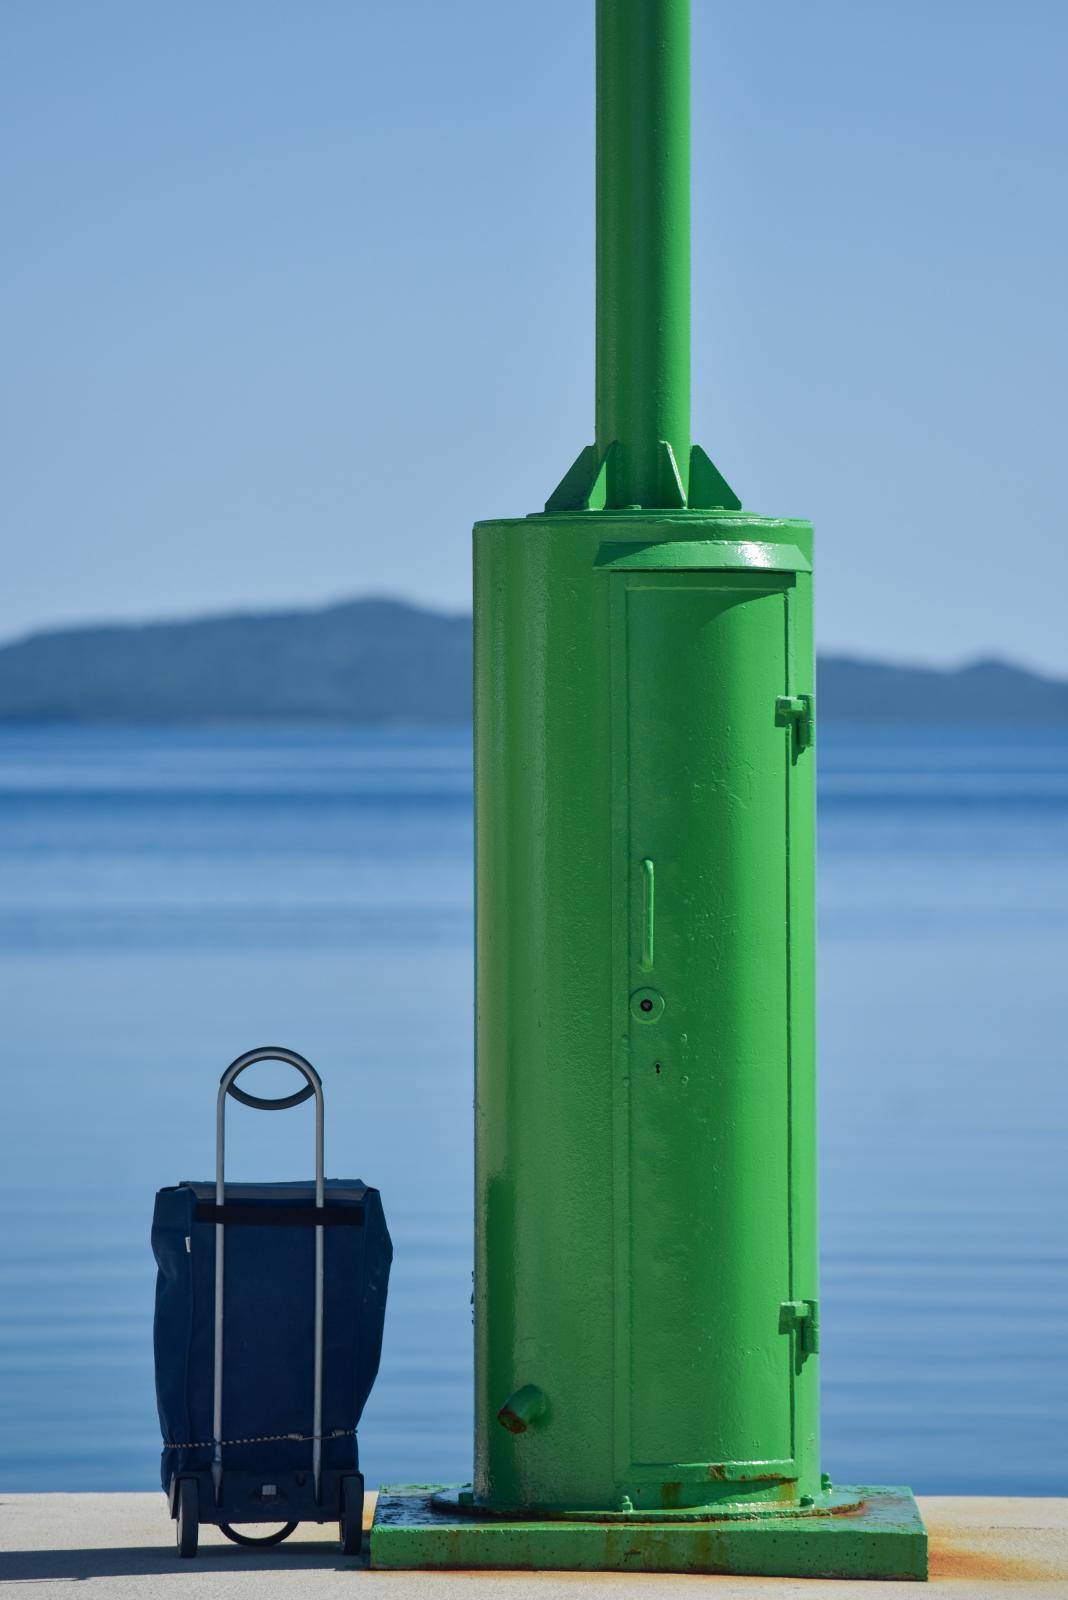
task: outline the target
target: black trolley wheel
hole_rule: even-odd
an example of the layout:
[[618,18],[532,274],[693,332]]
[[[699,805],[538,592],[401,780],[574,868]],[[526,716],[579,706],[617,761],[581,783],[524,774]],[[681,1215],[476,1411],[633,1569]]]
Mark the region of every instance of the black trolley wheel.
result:
[[279,1544],[291,1535],[298,1526],[298,1522],[292,1520],[268,1535],[252,1536],[238,1532],[231,1524],[219,1523],[220,1529],[227,1538],[239,1545],[249,1547],[267,1547]]
[[339,1535],[341,1552],[346,1555],[357,1555],[361,1553],[363,1536],[364,1482],[362,1474],[349,1474],[342,1479],[340,1496]]
[[199,1503],[197,1481],[193,1478],[180,1478],[177,1485],[176,1502],[176,1541],[179,1558],[188,1559],[195,1557],[198,1546],[199,1516]]

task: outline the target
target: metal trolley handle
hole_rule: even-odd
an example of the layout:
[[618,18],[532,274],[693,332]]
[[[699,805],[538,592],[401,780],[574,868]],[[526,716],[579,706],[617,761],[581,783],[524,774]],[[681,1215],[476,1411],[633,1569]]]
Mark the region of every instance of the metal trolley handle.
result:
[[[320,1214],[324,1204],[324,1105],[321,1079],[309,1062],[297,1053],[281,1047],[266,1046],[250,1050],[234,1060],[221,1077],[216,1110],[216,1206],[221,1209],[225,1203],[225,1108],[228,1095],[257,1110],[283,1110],[315,1097],[315,1206]],[[223,1433],[222,1420],[224,1300],[224,1223],[218,1220],[215,1225],[214,1374],[212,1478],[216,1501],[221,1501]],[[320,1495],[322,1432],[323,1318],[324,1289],[324,1237],[322,1223],[315,1224],[315,1288],[313,1430],[313,1475],[316,1502]],[[262,1061],[280,1061],[293,1067],[306,1079],[303,1087],[291,1095],[272,1099],[252,1095],[236,1086],[236,1079],[247,1068]]]

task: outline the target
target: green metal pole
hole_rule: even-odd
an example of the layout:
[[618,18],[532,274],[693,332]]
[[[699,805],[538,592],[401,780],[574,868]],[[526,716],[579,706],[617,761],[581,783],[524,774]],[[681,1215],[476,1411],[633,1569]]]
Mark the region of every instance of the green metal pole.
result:
[[475,1439],[471,1484],[380,1497],[370,1547],[376,1566],[599,1568],[840,1576],[924,1577],[926,1538],[909,1491],[834,1486],[820,1473],[816,1122],[812,528],[807,521],[748,513],[689,433],[689,0],[598,0],[598,292],[596,432],[539,514],[477,523],[474,534],[476,900],[475,1241]]
[[669,444],[685,489],[688,476],[690,441],[690,0],[597,0],[597,261],[596,444],[603,454],[615,441],[619,450],[608,471],[607,505],[656,506],[675,503],[665,496],[661,442]]

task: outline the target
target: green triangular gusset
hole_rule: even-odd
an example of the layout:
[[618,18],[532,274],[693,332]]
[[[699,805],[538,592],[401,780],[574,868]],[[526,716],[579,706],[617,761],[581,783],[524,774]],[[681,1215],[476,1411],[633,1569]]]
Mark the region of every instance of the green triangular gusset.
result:
[[737,510],[741,509],[742,502],[701,446],[693,445],[690,455],[689,490],[688,503],[691,508]]
[[[691,448],[689,463],[689,488],[687,492],[671,442],[659,440],[658,506],[665,509],[677,509],[740,510],[741,501],[703,449],[696,445]],[[584,447],[544,505],[547,512],[604,510],[608,499],[608,467],[619,446],[614,442],[601,454],[593,443]]]
[[659,506],[666,508],[684,508],[687,503],[686,493],[672,447],[668,441],[659,440]]
[[596,446],[591,444],[584,447],[561,481],[545,503],[546,512],[604,509],[606,496],[606,467],[608,455],[599,456]]

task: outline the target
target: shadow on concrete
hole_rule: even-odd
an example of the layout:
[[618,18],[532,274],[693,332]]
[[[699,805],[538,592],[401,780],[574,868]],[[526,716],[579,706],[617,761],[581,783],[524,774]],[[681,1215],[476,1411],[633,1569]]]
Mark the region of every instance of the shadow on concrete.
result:
[[361,1556],[346,1558],[325,1542],[294,1544],[271,1551],[248,1551],[237,1546],[203,1545],[194,1559],[180,1560],[172,1546],[112,1548],[0,1551],[0,1584],[54,1580],[83,1580],[107,1577],[161,1577],[173,1574],[259,1572],[266,1578],[278,1573],[317,1570],[354,1572],[369,1568],[368,1540],[365,1535]]

